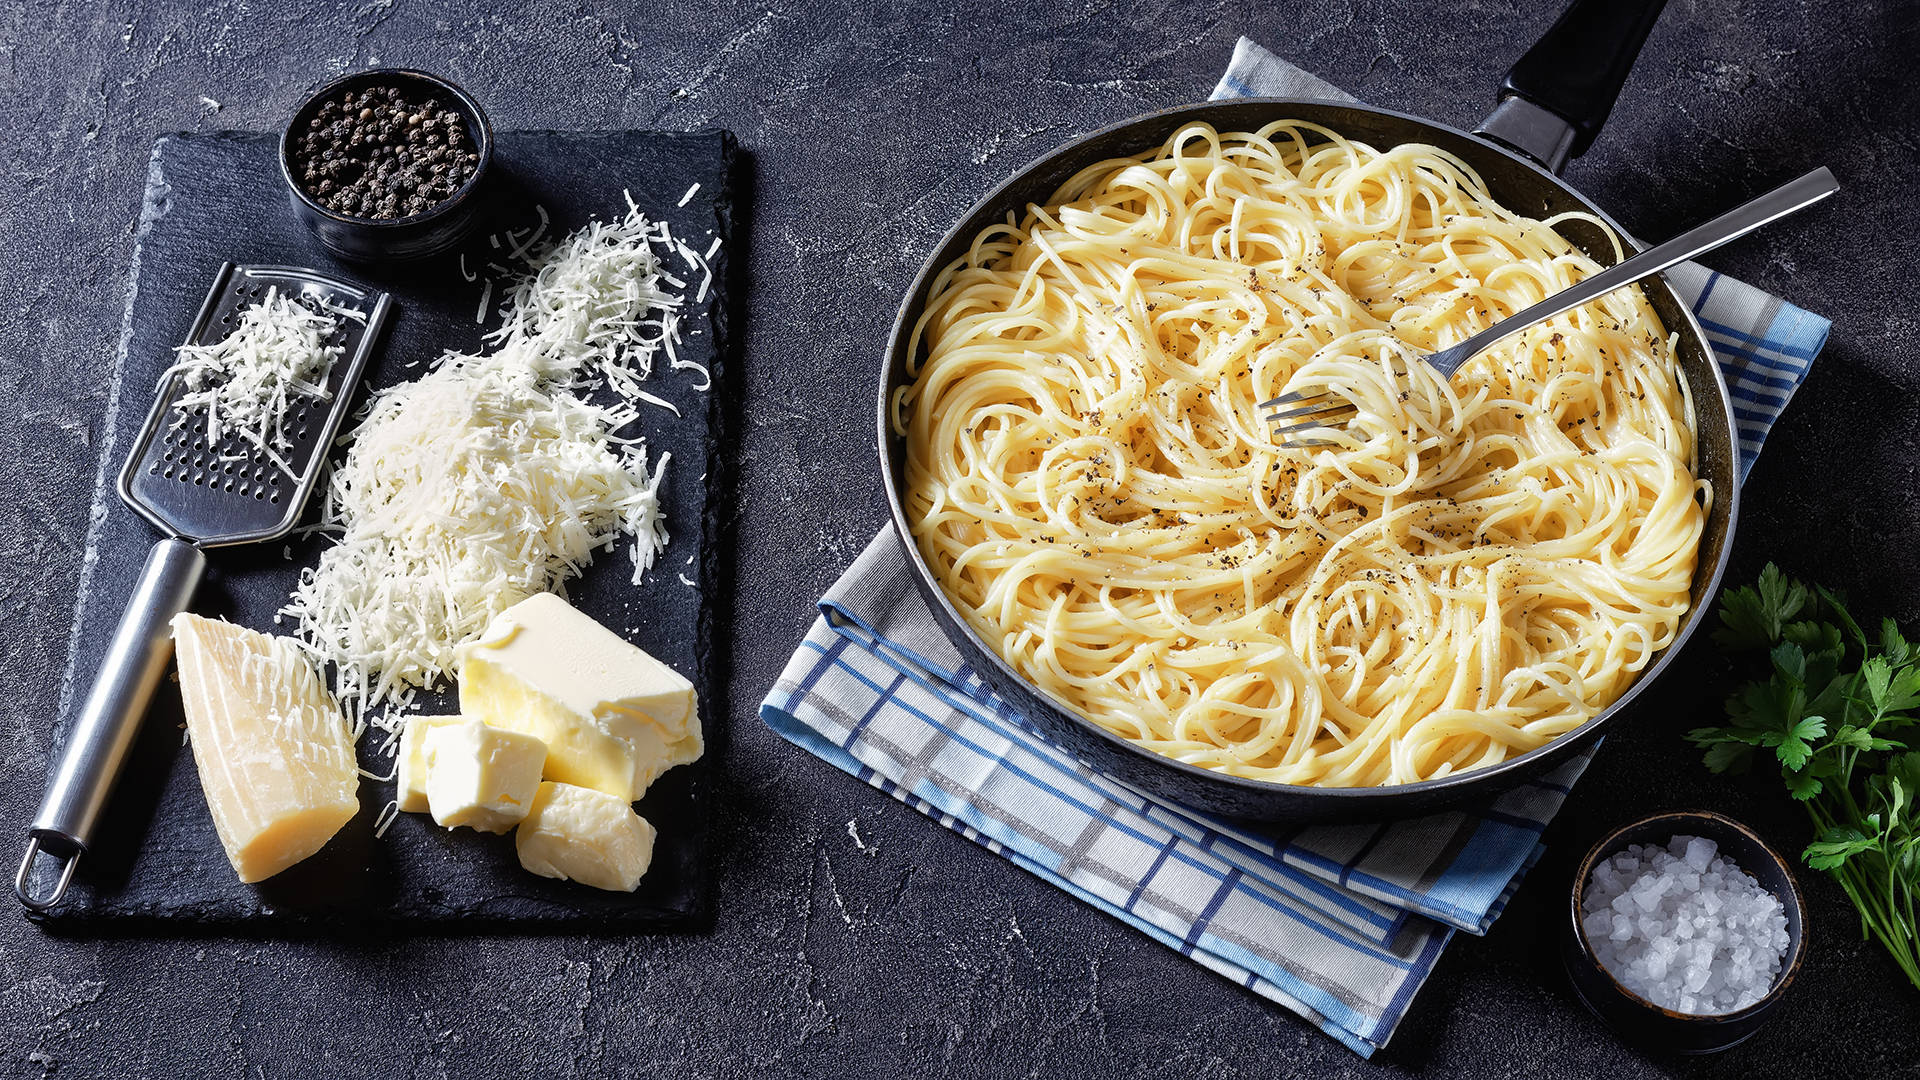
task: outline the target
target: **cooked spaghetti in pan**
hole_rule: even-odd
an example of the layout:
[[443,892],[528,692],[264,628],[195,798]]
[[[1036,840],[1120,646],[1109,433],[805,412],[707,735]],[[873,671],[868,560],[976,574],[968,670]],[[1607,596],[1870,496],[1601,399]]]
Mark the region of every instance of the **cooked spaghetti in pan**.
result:
[[[1049,202],[987,229],[936,280],[916,331],[911,382],[893,399],[894,423],[906,440],[906,518],[935,579],[981,637],[1034,685],[1109,731],[1174,759],[1236,775],[1295,785],[1392,786],[1493,765],[1570,732],[1614,702],[1680,629],[1711,492],[1696,476],[1693,404],[1669,335],[1637,286],[1622,289],[1499,344],[1443,382],[1419,360],[1599,270],[1555,229],[1576,214],[1536,221],[1499,206],[1466,163],[1430,145],[1374,149],[1312,124],[1284,121],[1247,134],[1188,124],[1153,153],[1096,163],[1068,180]],[[1340,395],[1361,410],[1320,447],[1281,448],[1263,422],[1259,403],[1291,390]]]

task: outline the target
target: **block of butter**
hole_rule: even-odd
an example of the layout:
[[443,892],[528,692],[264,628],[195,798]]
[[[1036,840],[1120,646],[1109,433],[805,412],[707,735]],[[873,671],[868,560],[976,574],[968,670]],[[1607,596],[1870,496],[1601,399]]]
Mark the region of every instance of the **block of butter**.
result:
[[487,725],[469,717],[460,722],[429,727],[424,734],[425,788],[430,813],[437,823],[447,828],[468,827],[484,832],[505,833],[526,816],[538,790],[547,753],[545,745],[536,737]]
[[358,811],[358,769],[348,724],[311,663],[292,641],[184,612],[172,620],[184,712],[192,751],[217,834],[240,881],[252,883],[269,878],[321,849]]
[[548,746],[546,778],[603,791],[629,803],[640,799],[650,784],[668,768],[696,760],[704,751],[695,690],[687,679],[550,593],[534,595],[497,615],[480,638],[459,648],[461,714],[539,738]]
[[532,808],[516,830],[516,846],[522,867],[541,876],[571,880],[609,891],[633,892],[650,865],[656,832],[651,825],[619,797],[595,790],[562,783],[542,782]]
[[461,722],[463,717],[455,716],[415,716],[409,718],[402,733],[397,754],[396,789],[396,804],[400,811],[412,813],[424,813],[429,811],[426,787],[425,735],[433,728]]

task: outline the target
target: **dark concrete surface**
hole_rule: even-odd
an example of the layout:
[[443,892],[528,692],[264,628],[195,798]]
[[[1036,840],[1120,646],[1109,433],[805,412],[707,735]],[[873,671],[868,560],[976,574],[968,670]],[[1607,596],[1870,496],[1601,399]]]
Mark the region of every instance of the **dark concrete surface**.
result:
[[[1503,69],[1559,5],[1513,2],[982,2],[863,10],[828,1],[604,11],[589,3],[5,2],[0,27],[0,561],[0,820],[23,825],[37,796],[66,643],[138,201],[153,137],[168,130],[273,129],[307,88],[341,70],[383,62],[441,71],[480,95],[501,127],[730,127],[754,160],[745,343],[729,740],[716,785],[714,930],[675,938],[54,940],[12,916],[0,938],[0,1074],[28,1076],[1362,1076],[1889,1076],[1920,1069],[1920,997],[1857,932],[1837,888],[1807,879],[1814,951],[1784,1015],[1742,1049],[1692,1062],[1626,1050],[1573,1002],[1549,950],[1573,857],[1597,833],[1639,812],[1686,804],[1721,807],[1795,848],[1805,826],[1766,784],[1706,779],[1677,733],[1716,713],[1718,665],[1703,642],[1638,722],[1611,738],[1514,906],[1485,940],[1457,938],[1393,1044],[1369,1065],[1298,1021],[773,738],[753,711],[811,616],[811,602],[883,520],[868,452],[870,373],[898,294],[939,232],[996,179],[1071,134],[1150,108],[1204,97],[1243,31],[1365,99],[1465,125],[1479,118]],[[1874,610],[1920,618],[1914,445],[1920,443],[1912,188],[1920,173],[1915,11],[1907,0],[1674,0],[1659,24],[1606,134],[1570,175],[1641,235],[1661,235],[1820,161],[1847,185],[1835,202],[1710,261],[1834,318],[1834,337],[1747,485],[1734,576],[1748,577],[1766,557],[1848,588]]]

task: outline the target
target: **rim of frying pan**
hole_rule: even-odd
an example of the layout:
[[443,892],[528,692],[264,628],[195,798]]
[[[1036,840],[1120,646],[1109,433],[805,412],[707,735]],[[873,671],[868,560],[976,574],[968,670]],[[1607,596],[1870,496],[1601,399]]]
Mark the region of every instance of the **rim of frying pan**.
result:
[[[906,356],[901,356],[933,280],[958,253],[950,250],[957,239],[979,231],[975,217],[1010,191],[1082,151],[1086,145],[1139,129],[1158,129],[1176,123],[1159,138],[1162,142],[1184,123],[1208,121],[1226,107],[1268,109],[1271,121],[1295,118],[1287,110],[1335,108],[1367,112],[1416,129],[1472,141],[1534,174],[1536,181],[1553,186],[1613,230],[1628,257],[1640,249],[1624,228],[1576,189],[1529,158],[1487,138],[1407,113],[1351,102],[1316,99],[1250,97],[1188,104],[1139,115],[1081,135],[1027,163],[979,198],[941,238],[912,281],[894,322],[879,379],[878,448],[892,525],[906,549],[913,571],[958,630],[1002,674],[1019,682],[1062,715],[1112,745],[1155,766],[1188,776],[1196,783],[1267,795],[1281,793],[1302,798],[1375,802],[1402,794],[1409,800],[1468,787],[1504,790],[1501,778],[1526,770],[1539,758],[1585,742],[1657,680],[1692,637],[1717,591],[1727,564],[1738,519],[1739,483],[1737,430],[1724,377],[1692,308],[1673,293],[1663,274],[1645,280],[1668,291],[1684,321],[1676,330],[1700,349],[1713,376],[1713,401],[1689,380],[1696,430],[1711,423],[1725,428],[1732,484],[1713,491],[1714,506],[1726,505],[1726,526],[1713,566],[1695,565],[1694,585],[1706,570],[1706,585],[1683,618],[1675,637],[1617,700],[1577,728],[1499,764],[1402,785],[1331,787],[1285,784],[1206,769],[1158,753],[1108,731],[1025,676],[982,639],[969,620],[953,604],[913,540],[902,497],[904,468],[896,468],[892,454],[891,397],[904,380]],[[1080,162],[1075,171],[1102,160],[1150,150],[1156,141]]]

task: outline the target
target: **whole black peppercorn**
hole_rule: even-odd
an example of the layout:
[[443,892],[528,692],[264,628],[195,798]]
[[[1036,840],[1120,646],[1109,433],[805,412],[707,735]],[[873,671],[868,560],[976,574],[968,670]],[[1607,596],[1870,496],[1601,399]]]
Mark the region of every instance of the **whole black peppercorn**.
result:
[[402,92],[398,86],[380,85],[345,92],[318,105],[309,120],[291,139],[292,173],[306,190],[335,212],[385,219],[422,214],[460,189],[478,167],[478,155],[457,108],[429,93]]

